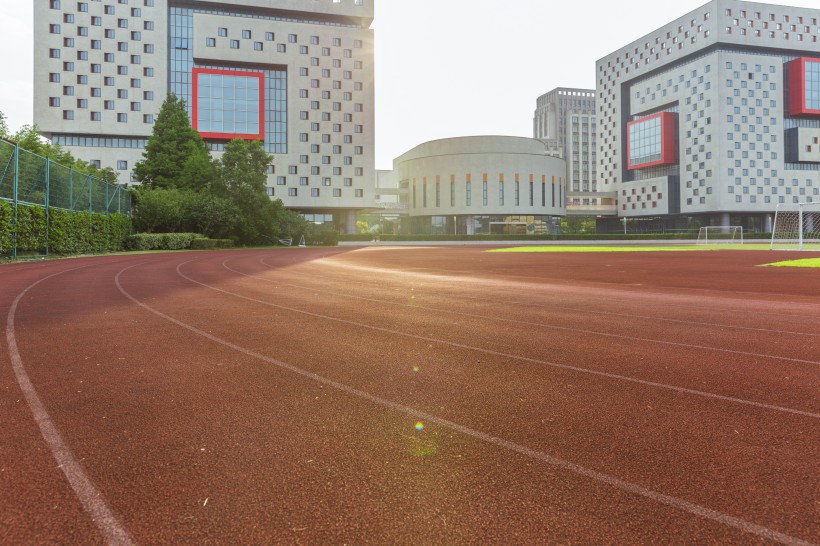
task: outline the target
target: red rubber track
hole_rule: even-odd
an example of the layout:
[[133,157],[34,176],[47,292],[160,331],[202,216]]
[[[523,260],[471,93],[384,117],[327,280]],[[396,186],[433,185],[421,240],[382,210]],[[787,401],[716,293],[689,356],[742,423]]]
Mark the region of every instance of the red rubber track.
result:
[[[193,543],[389,543],[810,544],[820,542],[820,273],[811,269],[759,268],[758,264],[808,255],[743,251],[615,254],[494,254],[478,248],[370,248],[175,253],[67,260],[0,267],[0,306],[5,332],[0,342],[0,544]],[[36,393],[42,412],[38,414],[27,388]]]

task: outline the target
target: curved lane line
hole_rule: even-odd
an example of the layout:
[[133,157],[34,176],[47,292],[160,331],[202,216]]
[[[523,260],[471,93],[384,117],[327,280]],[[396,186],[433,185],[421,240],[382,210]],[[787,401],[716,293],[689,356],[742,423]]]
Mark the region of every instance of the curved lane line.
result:
[[[492,274],[492,277],[478,277],[443,275],[421,271],[403,271],[378,267],[363,266],[341,261],[328,261],[324,263],[336,268],[390,274],[396,276],[413,276],[435,280],[439,278],[456,282],[462,282],[466,281],[508,285],[512,283],[524,285],[526,287],[555,288],[578,288],[567,281],[557,281],[546,284],[529,281],[521,279],[544,279],[537,277],[518,277],[514,280],[503,281],[499,274]],[[787,305],[798,306],[805,309],[809,315],[803,314],[761,311],[757,314],[798,318],[814,317],[817,309],[820,304],[807,302],[759,300],[754,300],[754,303]],[[661,296],[669,298],[697,298],[700,291],[715,292],[715,289],[681,288],[667,287],[677,292],[671,293],[659,291],[660,287],[650,290],[640,290],[640,294]],[[588,289],[607,292],[618,291],[627,288],[636,289],[635,285],[622,284],[602,281],[594,283],[601,286],[592,286]],[[668,308],[687,308],[688,306],[673,304],[664,304]],[[733,294],[744,294],[759,295],[759,292],[739,291]],[[718,299],[719,295],[706,295],[711,299]],[[772,293],[776,296],[782,294]],[[354,280],[350,282],[362,282]]]
[[[739,351],[717,347],[699,345],[623,335],[535,322],[512,319],[494,316],[488,316],[419,305],[411,306],[407,304],[392,302],[375,298],[337,293],[332,291],[277,281],[279,284],[318,292],[327,293],[335,296],[419,309],[448,313],[468,317],[493,320],[533,326],[540,328],[551,329],[617,338],[635,341],[670,345],[702,350],[711,350],[749,356],[773,359],[810,364],[820,364],[816,361],[758,353]],[[820,337],[820,334],[781,331],[708,323],[659,318],[647,316],[581,310],[575,308],[556,306],[550,306],[554,308],[599,314],[612,315],[621,317],[674,322],[679,323],[712,326],[723,328],[738,329]],[[222,264],[225,269],[247,277],[258,278],[258,276],[244,273],[231,268],[226,265],[227,260]],[[508,301],[506,305],[520,304],[521,302]],[[494,303],[487,299],[482,302]],[[268,265],[265,261],[261,261],[262,265]]]
[[[354,397],[360,398],[415,419],[421,419],[450,429],[465,435],[543,462],[547,464],[610,486],[619,490],[634,494],[691,514],[770,540],[791,546],[814,546],[809,542],[768,528],[682,499],[661,493],[582,466],[515,443],[371,394],[298,367],[280,360],[269,357],[225,340],[172,317],[139,301],[125,290],[120,281],[121,274],[135,266],[131,266],[120,271],[115,278],[116,286],[128,299],[148,311],[191,332],[206,338],[216,343],[316,382],[331,387]],[[196,281],[191,281],[209,288],[213,288]],[[181,266],[191,261],[178,264],[177,271]]]
[[86,512],[94,522],[108,544],[114,546],[131,546],[133,542],[126,530],[108,506],[102,494],[95,486],[73,454],[46,410],[26,372],[17,346],[14,323],[18,304],[27,292],[39,284],[51,278],[89,265],[62,271],[45,277],[30,285],[18,295],[12,304],[7,318],[6,333],[9,354],[16,378],[40,430],[53,455]]
[[[751,327],[701,321],[694,321],[664,317],[656,317],[647,315],[620,313],[604,311],[599,311],[559,305],[550,303],[549,308],[580,313],[628,318],[684,324],[760,332],[775,333],[802,336],[820,337],[820,333],[814,333]],[[385,300],[381,300],[352,295],[338,293],[323,289],[282,282],[278,282],[282,285],[328,293],[338,296],[394,304]],[[533,305],[533,302],[509,301],[504,301],[504,305]],[[486,303],[495,303],[487,299],[460,295],[461,299],[477,300]],[[414,306],[442,312],[454,312],[449,310],[418,306]],[[262,259],[258,262],[269,268],[273,267]],[[256,277],[256,274],[252,275],[245,274],[226,267],[228,269],[244,275]],[[518,322],[511,319],[504,319],[500,318],[497,320],[510,320],[514,322]]]
[[193,279],[181,272],[180,267],[192,261],[180,263],[177,269],[179,275],[191,282],[210,289],[253,302],[268,306],[322,319],[364,328],[380,332],[483,353],[495,356],[568,370],[580,373],[587,374],[634,383],[655,388],[659,388],[702,397],[756,407],[818,419],[820,415],[816,413],[733,397],[666,384],[600,371],[517,355],[429,337],[416,335],[321,314],[260,300],[222,289],[214,287]]

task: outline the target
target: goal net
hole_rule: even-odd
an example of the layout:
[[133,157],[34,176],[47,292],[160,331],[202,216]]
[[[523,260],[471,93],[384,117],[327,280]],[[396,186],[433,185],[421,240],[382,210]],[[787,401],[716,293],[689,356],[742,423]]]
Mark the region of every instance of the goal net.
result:
[[743,244],[743,230],[742,226],[704,226],[699,229],[697,244],[712,244],[714,243]]
[[776,211],[770,248],[774,250],[820,250],[820,203],[803,203],[791,205],[779,205]]

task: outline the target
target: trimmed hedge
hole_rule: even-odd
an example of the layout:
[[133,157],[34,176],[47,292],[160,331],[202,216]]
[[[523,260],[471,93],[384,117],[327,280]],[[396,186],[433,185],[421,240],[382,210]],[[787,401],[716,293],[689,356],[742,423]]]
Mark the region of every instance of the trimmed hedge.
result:
[[313,232],[308,232],[306,235],[306,242],[308,245],[327,246],[337,246],[340,239],[340,235],[338,231],[334,229],[325,229],[325,230]]
[[194,239],[201,237],[199,234],[187,233],[138,233],[128,237],[126,241],[126,249],[139,251],[144,250],[180,250],[189,248]]
[[141,233],[128,236],[126,243],[126,249],[131,250],[181,250],[191,248],[194,240],[203,238],[200,234],[192,233]]
[[218,239],[196,238],[191,245],[191,249],[196,250],[207,250],[231,248],[235,245],[232,239]]
[[[45,208],[18,204],[17,231],[16,245],[18,252],[40,252],[46,250],[50,253],[67,255],[71,254],[94,253],[123,250],[126,237],[131,233],[131,219],[127,216],[119,214],[107,215],[84,212],[76,212],[50,208],[47,216]],[[7,254],[12,251],[13,231],[13,207],[9,202],[0,201],[0,253]]]
[[12,240],[11,236],[12,216],[12,206],[8,203],[4,201],[0,201],[0,254],[6,254],[11,252],[11,248]]

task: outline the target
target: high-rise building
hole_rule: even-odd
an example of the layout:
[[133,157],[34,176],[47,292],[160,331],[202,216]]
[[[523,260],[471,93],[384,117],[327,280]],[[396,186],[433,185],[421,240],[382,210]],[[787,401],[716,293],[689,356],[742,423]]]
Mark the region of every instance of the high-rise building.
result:
[[703,224],[740,225],[753,230],[769,230],[776,205],[820,201],[820,162],[817,152],[820,130],[820,10],[731,0],[714,0],[598,60],[596,66],[598,122],[598,190],[617,193],[620,217],[660,217],[671,221],[698,217]]
[[34,0],[35,122],[47,136],[79,158],[116,169],[122,182],[130,182],[133,166],[139,160],[157,114],[168,91],[184,99],[194,126],[217,155],[230,138],[260,139],[275,159],[269,168],[268,193],[317,223],[333,223],[343,231],[355,230],[355,211],[371,205],[375,185],[373,49],[373,0],[107,0]]
[[597,191],[596,176],[596,131],[595,90],[556,88],[538,98],[533,123],[533,137],[544,142],[550,155],[565,159],[567,166],[567,191],[569,196],[583,192],[593,192]]

